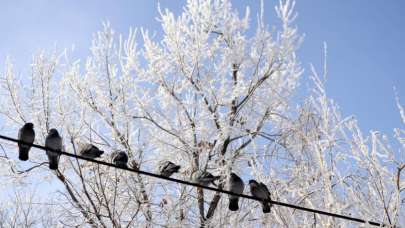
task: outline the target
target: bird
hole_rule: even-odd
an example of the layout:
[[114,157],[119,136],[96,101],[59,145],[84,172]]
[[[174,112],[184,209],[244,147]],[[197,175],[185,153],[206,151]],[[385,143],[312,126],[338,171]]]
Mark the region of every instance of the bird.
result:
[[254,180],[250,180],[249,182],[251,194],[255,197],[263,199],[262,204],[263,209],[263,213],[270,213],[272,204],[266,200],[271,200],[271,195],[266,185],[261,182],[259,184],[258,182]]
[[86,143],[79,146],[79,155],[85,157],[93,159],[100,157],[104,152],[94,145],[89,143]]
[[[46,136],[45,145],[45,147],[50,148],[57,151],[62,151],[62,139],[57,130],[53,128],[49,131],[47,138]],[[61,153],[48,150],[46,150],[46,153],[48,157],[49,163],[49,169],[54,170],[58,169],[58,164]]]
[[169,177],[173,174],[178,172],[181,167],[180,165],[177,165],[170,161],[161,161],[159,164],[159,169],[160,175],[164,176],[165,177]]
[[196,183],[200,184],[204,186],[207,186],[212,183],[214,185],[215,185],[214,181],[220,178],[220,176],[214,176],[210,173],[206,171],[198,170],[192,174],[192,181]]
[[[232,172],[229,177],[228,183],[229,191],[239,194],[242,194],[244,189],[244,183],[242,179],[239,176]],[[229,210],[233,211],[237,211],[239,208],[238,204],[239,198],[238,196],[230,195],[229,196]]]
[[123,151],[114,151],[111,156],[112,156],[112,162],[117,166],[124,168],[128,168],[127,164],[128,162],[128,155]]
[[[28,122],[30,123],[25,123],[23,127],[21,128],[20,129],[18,133],[18,140],[22,141],[26,143],[32,144],[34,142],[35,138],[35,133],[33,127],[34,127],[33,123]],[[19,159],[23,161],[27,161],[29,158],[29,151],[31,147],[31,145],[27,145],[20,142],[18,142],[19,152]]]

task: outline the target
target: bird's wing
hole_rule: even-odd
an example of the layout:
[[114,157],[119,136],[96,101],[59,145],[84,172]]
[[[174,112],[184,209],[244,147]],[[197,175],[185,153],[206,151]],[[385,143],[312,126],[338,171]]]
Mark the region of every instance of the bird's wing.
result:
[[230,183],[230,187],[231,191],[235,192],[236,193],[240,193],[240,194],[242,193],[244,189],[244,185],[243,181],[239,178],[233,177],[235,178],[231,178]]
[[268,196],[268,199],[271,199],[271,194],[268,189],[266,185],[263,183],[261,181],[259,185],[261,189],[265,192],[266,196]]
[[115,157],[114,159],[118,161],[124,162],[128,162],[128,157],[126,153],[124,152],[119,152]]
[[128,162],[128,156],[124,151],[122,154],[122,161],[126,163]]
[[166,161],[162,163],[161,166],[161,171],[164,171],[169,169],[171,164],[171,162],[167,161]]
[[60,137],[47,137],[46,140],[45,144],[46,146],[51,148],[55,150],[62,150],[62,138]]
[[79,145],[79,154],[83,154],[87,153],[89,148],[87,143],[85,144],[83,144]]
[[201,178],[205,178],[210,179],[214,178],[214,177],[211,173],[207,172],[204,172],[201,176]]
[[18,139],[21,140],[22,136],[22,134],[23,128],[20,128],[18,134]]
[[57,137],[56,140],[57,148],[60,150],[62,150],[63,147],[62,142],[62,138],[61,137]]
[[35,132],[31,129],[27,129],[26,131],[22,131],[21,134],[22,141],[23,140],[26,142],[33,143],[35,139]]
[[237,179],[235,180],[236,184],[241,190],[242,193],[243,191],[245,186],[243,180],[239,177],[237,175]]
[[90,149],[93,151],[98,151],[96,152],[100,151],[98,147],[92,144],[90,144]]

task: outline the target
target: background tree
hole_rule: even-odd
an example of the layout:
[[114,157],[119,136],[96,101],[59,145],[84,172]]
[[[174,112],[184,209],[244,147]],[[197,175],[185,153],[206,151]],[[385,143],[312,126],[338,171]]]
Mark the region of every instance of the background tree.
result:
[[[394,136],[398,142],[394,147],[386,136],[373,131],[369,136],[364,136],[353,117],[342,118],[337,106],[327,96],[323,85],[326,78],[326,66],[321,77],[313,68],[310,77],[314,85],[309,94],[298,99],[294,98],[303,70],[294,53],[302,40],[293,23],[295,17],[293,1],[281,1],[275,9],[281,25],[270,30],[263,20],[263,8],[253,24],[248,7],[243,17],[225,0],[202,1],[188,0],[182,14],[177,17],[169,11],[158,9],[164,34],[162,38],[151,37],[146,30],[131,30],[127,38],[117,37],[108,23],[94,36],[91,48],[92,54],[83,62],[70,60],[68,52],[47,54],[41,53],[34,57],[30,76],[21,78],[14,73],[13,64],[9,60],[2,75],[0,112],[2,120],[2,134],[15,135],[24,122],[32,121],[35,126],[37,143],[42,144],[50,128],[57,128],[63,137],[66,151],[76,153],[78,142],[91,142],[106,152],[101,159],[111,161],[109,154],[116,150],[126,151],[131,161],[135,161],[142,170],[155,171],[160,160],[168,159],[183,167],[174,177],[189,180],[195,170],[205,170],[220,176],[218,188],[226,188],[226,180],[231,171],[239,174],[246,182],[253,178],[265,183],[271,192],[272,199],[378,221],[393,225],[404,224],[404,159],[405,141],[403,129],[396,129]],[[56,209],[50,215],[49,222],[67,226],[121,227],[158,226],[169,227],[186,226],[235,227],[264,225],[293,227],[310,226],[332,227],[350,225],[347,221],[275,206],[269,214],[263,215],[260,203],[242,199],[239,212],[229,212],[227,197],[221,194],[167,182],[62,156],[58,171],[53,172],[41,164],[47,159],[43,151],[32,151],[30,157],[32,164],[28,169],[10,155],[17,145],[2,142],[4,155],[1,160],[3,178],[16,185],[45,180],[55,188]],[[397,102],[404,124],[405,113]],[[139,48],[136,39],[139,35],[143,39]]]

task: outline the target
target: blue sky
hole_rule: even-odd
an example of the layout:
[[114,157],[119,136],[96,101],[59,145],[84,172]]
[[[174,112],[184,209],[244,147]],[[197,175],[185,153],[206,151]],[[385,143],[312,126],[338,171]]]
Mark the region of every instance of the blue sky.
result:
[[[403,104],[405,104],[405,57],[405,27],[403,23],[405,19],[405,1],[367,0],[337,0],[333,1],[315,0],[298,0],[296,9],[299,14],[296,23],[300,32],[305,34],[305,40],[297,54],[306,70],[305,75],[309,75],[309,64],[313,63],[321,72],[323,60],[323,41],[328,43],[328,60],[329,76],[327,86],[329,96],[338,102],[344,115],[354,115],[359,119],[359,123],[363,130],[377,129],[391,135],[393,127],[401,127],[400,117],[396,108],[393,87],[395,86]],[[157,1],[147,0],[116,0],[112,1],[100,0],[75,1],[47,0],[1,0],[0,5],[0,70],[2,70],[5,58],[8,54],[16,64],[17,70],[23,72],[27,70],[33,54],[41,49],[52,50],[56,44],[59,49],[75,45],[75,57],[84,59],[89,52],[92,34],[101,29],[101,22],[108,20],[117,33],[127,34],[129,27],[143,27],[159,33],[160,29],[157,17]],[[241,0],[232,2],[238,9],[243,10],[246,5],[250,5],[253,17],[259,8],[260,2],[253,0]],[[266,13],[266,23],[272,25],[275,21],[274,6],[279,0],[265,1]],[[179,13],[185,1],[160,0],[161,6]],[[302,81],[303,86],[307,83]]]

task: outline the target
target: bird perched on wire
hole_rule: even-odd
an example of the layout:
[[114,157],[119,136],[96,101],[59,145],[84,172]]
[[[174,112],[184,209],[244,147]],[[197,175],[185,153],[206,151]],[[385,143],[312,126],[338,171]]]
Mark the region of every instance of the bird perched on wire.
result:
[[255,197],[263,199],[262,204],[263,209],[263,213],[269,213],[271,210],[271,203],[266,200],[271,200],[271,195],[266,185],[261,182],[259,184],[258,182],[254,180],[250,180],[249,182],[251,194]]
[[[232,172],[229,177],[228,181],[228,185],[229,191],[239,194],[242,194],[244,189],[244,183],[242,179],[239,176]],[[239,198],[238,196],[230,195],[229,196],[229,210],[233,211],[237,211],[239,208],[238,204]]]
[[[57,130],[53,128],[49,131],[48,135],[45,140],[45,147],[50,148],[57,151],[62,151],[62,139]],[[46,153],[48,157],[49,163],[49,169],[54,170],[58,169],[59,158],[60,158],[61,153],[53,151],[47,150],[46,149]]]
[[160,175],[167,177],[169,177],[173,174],[178,172],[181,167],[180,165],[177,165],[170,161],[162,161],[159,163],[159,167],[158,167]]
[[128,168],[127,164],[128,162],[128,155],[123,151],[115,151],[111,154],[112,160],[112,162],[116,165],[123,168]]
[[207,171],[197,170],[192,174],[192,178],[191,178],[193,182],[206,186],[207,186],[212,183],[212,184],[216,186],[217,185],[213,182],[216,180],[220,178],[220,176],[215,176],[208,172]]
[[[35,133],[33,127],[34,127],[33,123],[25,123],[23,127],[21,128],[20,129],[18,133],[18,140],[20,140],[26,143],[32,144],[34,142],[35,138]],[[31,147],[31,145],[27,145],[20,142],[18,143],[19,151],[19,159],[23,161],[25,161],[29,159],[29,151]]]
[[100,157],[104,152],[94,145],[89,143],[86,143],[79,146],[79,155],[85,157],[93,159]]

